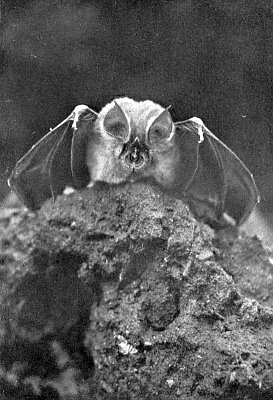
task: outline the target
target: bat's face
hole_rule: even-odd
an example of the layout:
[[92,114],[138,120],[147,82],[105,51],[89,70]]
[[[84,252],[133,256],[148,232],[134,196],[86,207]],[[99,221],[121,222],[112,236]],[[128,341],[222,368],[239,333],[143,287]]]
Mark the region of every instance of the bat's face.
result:
[[[95,128],[98,139],[95,146],[90,147],[87,162],[91,163],[91,179],[95,181],[100,180],[110,183],[118,183],[126,181],[135,181],[152,178],[154,179],[156,174],[163,173],[164,168],[162,168],[163,160],[169,150],[173,147],[172,140],[174,132],[174,125],[172,119],[168,110],[150,101],[136,102],[127,98],[121,98],[109,104],[99,113]],[[158,164],[163,171],[159,172]]]

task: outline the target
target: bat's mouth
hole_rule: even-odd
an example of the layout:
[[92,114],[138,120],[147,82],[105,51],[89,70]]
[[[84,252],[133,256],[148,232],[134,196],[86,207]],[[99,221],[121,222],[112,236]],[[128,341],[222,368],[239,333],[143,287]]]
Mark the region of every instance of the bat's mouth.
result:
[[143,168],[144,165],[146,165],[149,158],[149,155],[147,147],[143,144],[140,143],[138,138],[137,138],[130,144],[125,144],[120,156],[124,162],[127,167],[133,170],[137,170]]

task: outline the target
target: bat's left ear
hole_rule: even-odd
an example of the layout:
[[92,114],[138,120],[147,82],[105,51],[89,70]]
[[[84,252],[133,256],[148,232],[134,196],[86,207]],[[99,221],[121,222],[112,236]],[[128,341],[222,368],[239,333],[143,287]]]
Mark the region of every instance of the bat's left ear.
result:
[[174,130],[174,125],[169,111],[170,105],[169,107],[163,110],[155,119],[152,123],[149,128],[148,135],[148,139],[149,143],[154,144],[161,141],[165,139],[166,140],[170,139],[172,134]]

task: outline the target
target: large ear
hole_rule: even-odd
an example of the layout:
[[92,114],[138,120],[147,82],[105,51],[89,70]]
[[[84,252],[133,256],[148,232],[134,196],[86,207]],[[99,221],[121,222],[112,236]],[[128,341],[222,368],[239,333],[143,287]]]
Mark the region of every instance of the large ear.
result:
[[43,202],[50,197],[54,199],[59,194],[61,194],[66,186],[70,186],[78,188],[86,186],[89,182],[89,173],[86,162],[86,155],[88,136],[92,135],[94,120],[97,118],[97,114],[86,106],[81,105],[76,107],[72,113],[63,121],[40,140],[18,161],[8,181],[9,184],[26,206],[33,210],[39,209]]
[[252,175],[247,168],[234,152],[230,149],[205,127],[201,119],[197,118],[193,118],[177,123],[176,139],[182,147],[186,145],[181,131],[187,132],[194,143],[198,137],[198,167],[184,195],[194,210],[196,214],[211,222],[217,227],[219,227],[228,221],[238,225],[244,222],[259,200],[259,193]]
[[155,118],[155,119],[152,123],[149,128],[148,135],[148,140],[151,145],[155,144],[163,140],[169,140],[171,137],[173,130],[173,123],[172,118],[169,112],[169,107],[165,109]]
[[113,107],[111,107],[105,116],[103,122],[103,126],[105,131],[112,136],[120,139],[124,140],[128,137],[130,128],[129,129],[129,124],[126,116],[123,110],[119,104],[115,101],[114,102]]

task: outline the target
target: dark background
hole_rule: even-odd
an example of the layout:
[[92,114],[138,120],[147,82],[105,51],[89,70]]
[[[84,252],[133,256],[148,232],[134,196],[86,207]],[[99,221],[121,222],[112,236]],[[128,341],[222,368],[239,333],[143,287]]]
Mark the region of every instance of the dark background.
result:
[[117,96],[124,95],[138,100],[147,98],[167,106],[172,104],[174,119],[179,120],[199,116],[211,130],[241,157],[254,174],[262,195],[262,208],[273,211],[273,156],[273,97],[273,3],[269,1],[231,1],[185,1],[177,0],[169,1],[97,0],[92,1],[20,0],[14,1],[2,0],[2,39],[0,88],[1,92],[0,107],[1,118],[0,129],[0,152],[2,197],[7,191],[6,180],[13,165],[32,144],[68,115],[77,104],[87,104],[96,111]]

